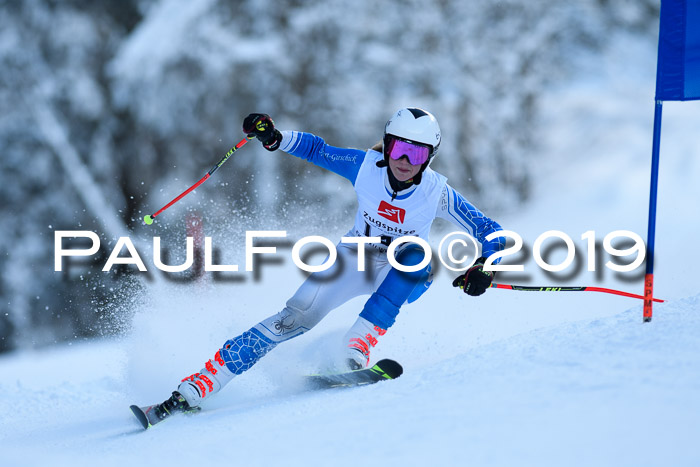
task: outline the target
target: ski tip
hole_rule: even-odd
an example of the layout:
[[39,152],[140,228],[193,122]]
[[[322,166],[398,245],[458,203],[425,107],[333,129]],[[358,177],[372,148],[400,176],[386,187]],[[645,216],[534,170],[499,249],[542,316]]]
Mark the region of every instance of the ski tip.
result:
[[149,425],[150,425],[147,418],[145,413],[142,410],[142,409],[135,405],[131,405],[130,408],[133,413],[139,421],[144,429],[148,429]]
[[391,379],[397,378],[402,375],[403,369],[401,365],[397,362],[393,360],[389,359],[383,359],[379,361],[375,364]]

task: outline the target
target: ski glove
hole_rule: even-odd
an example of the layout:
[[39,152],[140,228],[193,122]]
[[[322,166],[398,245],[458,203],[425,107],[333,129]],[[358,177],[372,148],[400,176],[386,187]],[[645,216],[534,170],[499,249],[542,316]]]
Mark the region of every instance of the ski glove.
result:
[[274,122],[268,114],[251,113],[243,120],[243,132],[250,137],[255,136],[263,145],[268,151],[274,151],[279,148],[282,138],[282,134],[274,126]]
[[465,293],[471,296],[478,296],[484,293],[490,286],[494,276],[494,272],[484,271],[483,267],[486,260],[486,257],[480,257],[475,262],[463,275],[457,277],[453,282],[453,287],[461,287]]

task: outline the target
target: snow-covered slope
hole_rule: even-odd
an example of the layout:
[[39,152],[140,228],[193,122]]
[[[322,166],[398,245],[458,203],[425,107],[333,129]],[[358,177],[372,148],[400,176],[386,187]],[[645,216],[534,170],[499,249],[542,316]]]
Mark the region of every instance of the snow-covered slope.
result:
[[[546,294],[492,290],[477,300],[455,292],[444,269],[424,299],[406,307],[375,353],[396,358],[406,369],[401,379],[363,388],[308,393],[300,386],[300,375],[320,368],[363,302],[359,298],[340,308],[309,333],[280,347],[226,388],[197,415],[175,419],[144,433],[128,411],[129,403],[148,404],[164,399],[182,377],[195,372],[224,341],[278,310],[303,278],[291,264],[266,269],[263,281],[195,286],[157,285],[133,317],[128,336],[118,340],[81,343],[0,357],[0,391],[4,408],[0,413],[0,465],[130,465],[141,461],[178,465],[276,465],[439,464],[462,465],[699,465],[700,401],[700,306],[697,238],[700,162],[700,142],[694,137],[700,111],[693,104],[667,105],[662,146],[656,295],[672,301],[656,307],[652,324],[641,324],[641,302],[598,293]],[[654,45],[621,40],[602,62],[582,63],[582,80],[553,92],[546,104],[548,119],[541,175],[532,205],[497,219],[530,241],[547,229],[563,230],[580,243],[579,234],[592,229],[601,234],[623,228],[645,235],[652,108]],[[572,283],[614,287],[641,293],[641,281],[628,284],[606,271],[600,281],[591,273],[579,273]],[[532,268],[533,281],[545,283],[546,277]]]
[[[128,412],[130,382],[121,368],[130,351],[124,342],[89,343],[0,359],[3,380],[2,465],[84,465],[133,465],[139,462],[178,465],[193,463],[249,465],[352,465],[365,462],[393,465],[636,465],[698,465],[700,458],[697,436],[700,429],[700,344],[700,296],[658,306],[661,317],[650,326],[640,323],[638,307],[611,317],[549,327],[488,344],[432,365],[422,366],[406,360],[404,375],[397,380],[363,388],[304,392],[291,374],[284,382],[271,380],[268,371],[251,371],[242,387],[223,392],[216,404],[199,414],[171,420],[145,433]],[[178,366],[165,358],[163,364],[171,369]]]

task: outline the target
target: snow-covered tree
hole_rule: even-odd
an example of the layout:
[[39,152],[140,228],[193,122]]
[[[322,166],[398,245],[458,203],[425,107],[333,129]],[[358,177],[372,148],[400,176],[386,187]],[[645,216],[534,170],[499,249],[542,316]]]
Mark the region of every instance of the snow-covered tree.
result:
[[[87,271],[82,280],[62,281],[52,269],[53,230],[78,228],[99,231],[108,245],[121,229],[141,230],[139,219],[190,185],[243,136],[239,125],[248,112],[269,112],[280,127],[315,132],[334,145],[367,148],[381,139],[384,122],[399,106],[424,106],[439,118],[444,140],[434,168],[449,175],[450,183],[491,214],[526,201],[537,172],[538,135],[547,129],[540,126],[538,104],[542,94],[568,76],[580,52],[604,47],[608,36],[619,29],[654,35],[657,1],[554,0],[404,1],[364,2],[280,0],[276,2],[199,0],[188,2],[174,0],[101,2],[28,0],[22,2],[0,1],[0,138],[1,157],[0,192],[2,219],[0,242],[0,351],[26,341],[31,344],[100,333],[95,323],[119,316],[105,304],[114,303],[123,281],[109,282],[99,270]],[[260,212],[282,225],[326,207],[330,222],[346,222],[354,201],[352,190],[338,190],[337,178],[301,161],[250,145],[217,173],[217,183],[204,184],[190,204],[175,207],[173,214],[206,205],[205,218],[231,224],[231,220],[252,223]],[[85,188],[73,172],[80,170],[100,194]],[[182,222],[168,234],[176,235],[185,228]]]

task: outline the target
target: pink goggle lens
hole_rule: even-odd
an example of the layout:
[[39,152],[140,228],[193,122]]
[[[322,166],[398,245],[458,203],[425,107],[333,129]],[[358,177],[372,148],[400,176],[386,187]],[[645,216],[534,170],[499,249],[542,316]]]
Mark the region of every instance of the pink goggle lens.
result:
[[428,160],[430,151],[428,147],[421,145],[394,138],[391,138],[388,145],[387,152],[392,159],[397,160],[404,156],[407,156],[409,161],[413,165],[422,165]]

